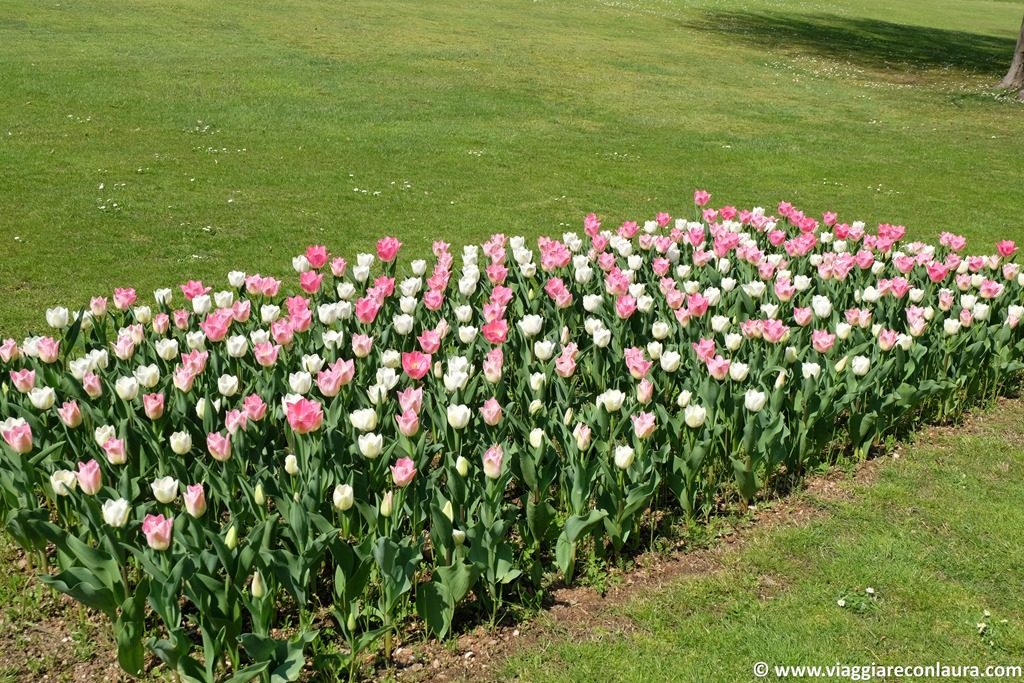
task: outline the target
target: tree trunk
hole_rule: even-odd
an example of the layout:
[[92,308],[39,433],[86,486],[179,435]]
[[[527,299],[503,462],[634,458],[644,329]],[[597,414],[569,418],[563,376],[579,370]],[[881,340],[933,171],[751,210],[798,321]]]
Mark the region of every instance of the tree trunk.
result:
[[1015,49],[1010,69],[1000,83],[998,87],[1009,89],[1015,89],[1019,91],[1021,99],[1024,99],[1024,21],[1022,21],[1021,29]]

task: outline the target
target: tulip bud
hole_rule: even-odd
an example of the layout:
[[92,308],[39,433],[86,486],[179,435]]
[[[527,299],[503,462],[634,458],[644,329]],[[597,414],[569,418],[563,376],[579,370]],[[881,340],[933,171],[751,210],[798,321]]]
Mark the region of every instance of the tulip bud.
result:
[[457,529],[453,529],[452,534],[452,539],[456,546],[462,546],[465,541],[466,535],[464,531]]
[[225,545],[227,549],[233,551],[237,547],[238,539],[238,533],[236,527],[232,525],[228,530],[225,537]]
[[469,461],[461,455],[458,456],[455,464],[456,470],[460,477],[464,478],[468,475],[469,469]]
[[386,518],[390,517],[392,513],[393,497],[393,491],[388,491],[383,495],[379,508],[380,515]]
[[266,587],[263,579],[261,573],[257,571],[252,578],[250,593],[251,592],[252,597],[258,600],[263,598],[266,594]]
[[451,501],[447,501],[442,509],[442,513],[447,517],[449,521],[454,521],[454,514],[453,507]]
[[532,448],[536,449],[540,449],[543,444],[544,437],[545,435],[543,430],[539,428],[534,428],[529,435],[529,442]]
[[253,499],[254,503],[257,507],[261,507],[265,505],[266,501],[264,488],[262,483],[258,483],[254,490]]

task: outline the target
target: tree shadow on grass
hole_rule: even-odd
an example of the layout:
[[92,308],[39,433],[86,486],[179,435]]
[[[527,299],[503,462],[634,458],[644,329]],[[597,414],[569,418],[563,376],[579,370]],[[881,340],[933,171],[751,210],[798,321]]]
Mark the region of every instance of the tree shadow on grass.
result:
[[879,69],[906,69],[955,68],[967,71],[990,73],[996,78],[1002,75],[1009,65],[1015,45],[1014,39],[988,36],[968,32],[902,24],[873,19],[845,17],[827,14],[757,13],[707,11],[700,20],[685,23],[688,28],[734,37],[771,49],[793,50],[846,61],[863,67]]

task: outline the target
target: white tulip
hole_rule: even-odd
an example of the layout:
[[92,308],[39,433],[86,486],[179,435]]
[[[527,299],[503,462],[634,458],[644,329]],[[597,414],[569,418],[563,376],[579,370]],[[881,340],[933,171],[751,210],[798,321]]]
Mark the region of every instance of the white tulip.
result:
[[241,271],[230,271],[227,276],[228,281],[231,286],[237,289],[244,285],[246,277],[246,273]]
[[597,397],[597,405],[602,407],[608,412],[616,412],[620,410],[625,399],[625,394],[618,390],[606,390]]
[[870,367],[870,359],[863,356],[854,356],[851,362],[851,368],[855,376],[859,377],[866,375]]
[[454,404],[448,406],[446,411],[448,424],[455,429],[464,429],[469,423],[471,416],[471,411],[468,406],[460,404]]
[[172,477],[166,476],[155,480],[151,484],[151,489],[156,500],[163,504],[170,504],[178,497],[179,491],[179,481]]
[[548,361],[553,356],[555,348],[554,342],[546,340],[539,340],[534,343],[533,350],[536,357],[541,361]]
[[217,308],[224,309],[231,308],[234,302],[234,292],[224,290],[214,293],[214,302]]
[[403,336],[410,334],[412,331],[414,326],[415,320],[411,315],[405,314],[398,314],[393,317],[392,325],[396,333]]
[[191,451],[192,447],[192,439],[189,433],[184,431],[180,431],[171,434],[169,439],[171,448],[174,453],[178,455],[184,455]]
[[351,423],[354,428],[362,432],[370,432],[376,428],[378,420],[377,413],[374,409],[368,408],[364,409],[359,409],[351,412],[349,418]]
[[695,429],[704,425],[707,414],[706,409],[698,405],[687,405],[684,410],[684,420],[687,426]]
[[810,362],[808,363],[804,362],[801,367],[803,379],[817,379],[820,375],[821,368],[818,363]]
[[740,382],[744,381],[747,377],[749,373],[749,366],[746,364],[738,361],[730,364],[729,373],[730,377],[733,381]]
[[517,323],[524,336],[529,337],[535,336],[541,331],[543,324],[543,318],[539,315],[531,314],[525,316]]
[[115,390],[117,394],[122,400],[129,401],[133,401],[137,396],[139,392],[139,382],[133,377],[119,377],[115,384]]
[[365,457],[369,459],[373,459],[379,456],[383,448],[383,437],[379,434],[371,432],[357,436],[357,442],[360,453]]
[[764,407],[767,397],[765,393],[757,390],[748,390],[745,394],[744,401],[744,405],[747,410],[751,412],[758,412]]
[[339,484],[334,489],[332,497],[332,501],[335,508],[340,512],[344,512],[352,508],[354,503],[354,491],[352,486],[348,484]]
[[312,377],[310,373],[305,371],[302,371],[289,374],[289,386],[292,392],[302,395],[306,394],[311,390],[312,384]]
[[672,373],[676,371],[680,367],[681,361],[681,355],[677,352],[673,350],[669,350],[663,352],[660,358],[660,365],[665,372]]
[[603,302],[603,298],[601,295],[593,294],[583,295],[583,306],[586,311],[592,313],[598,311],[602,306]]
[[196,295],[192,300],[192,306],[194,313],[201,316],[209,313],[212,308],[213,304],[211,297],[208,294]]
[[77,478],[75,473],[64,469],[60,469],[53,472],[50,477],[51,486],[55,494],[59,496],[69,496],[77,487]]
[[231,397],[238,393],[239,387],[239,380],[237,376],[224,374],[218,378],[218,390],[221,395],[225,397]]
[[123,527],[127,523],[130,510],[128,501],[122,498],[107,500],[102,507],[102,515],[104,520],[109,526],[117,528]]
[[248,342],[244,335],[235,335],[230,337],[226,341],[226,347],[229,356],[233,358],[242,358],[247,354]]
[[45,316],[47,323],[51,328],[58,329],[63,329],[67,327],[69,323],[69,319],[70,315],[68,309],[64,307],[57,307],[46,310]]
[[285,456],[285,463],[284,467],[287,474],[294,476],[299,473],[299,467],[297,458],[295,454],[290,453]]
[[136,368],[133,372],[134,377],[140,386],[149,389],[154,388],[159,382],[161,374],[159,368],[155,363],[148,365],[142,365]]
[[272,304],[265,304],[260,307],[260,315],[262,323],[268,325],[276,321],[280,316],[281,311],[280,307]]
[[633,462],[635,458],[635,452],[632,447],[625,445],[620,445],[615,448],[614,457],[615,465],[620,469],[627,470]]

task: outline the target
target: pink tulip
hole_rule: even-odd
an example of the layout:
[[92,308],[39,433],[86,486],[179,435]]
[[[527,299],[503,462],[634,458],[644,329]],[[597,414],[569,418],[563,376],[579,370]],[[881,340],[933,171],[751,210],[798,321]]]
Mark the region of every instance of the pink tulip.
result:
[[8,426],[4,429],[0,433],[7,444],[18,454],[26,454],[32,450],[32,432],[28,423],[21,419],[14,420],[5,422]]
[[498,479],[501,475],[503,460],[503,450],[500,445],[494,444],[483,454],[483,469],[486,477],[493,480]]
[[495,398],[491,397],[485,401],[480,410],[481,415],[485,423],[490,426],[495,426],[501,421],[503,412],[502,407]]
[[123,439],[111,438],[106,441],[102,446],[107,458],[108,462],[113,465],[124,465],[127,461],[127,457],[125,441]]
[[168,331],[170,323],[170,318],[168,314],[162,312],[155,315],[154,316],[151,323],[152,330],[159,335],[164,335]]
[[703,190],[696,190],[694,193],[694,202],[698,207],[702,207],[706,205],[710,200],[711,196],[707,191]]
[[78,462],[78,469],[76,476],[80,490],[87,495],[94,495],[99,492],[102,486],[102,474],[99,465],[94,458],[87,463]]
[[411,410],[407,410],[395,416],[400,432],[407,437],[412,437],[419,431],[419,417],[417,413]]
[[401,357],[403,370],[412,380],[419,380],[428,374],[431,368],[431,356],[425,353],[415,351],[411,352],[403,352]]
[[322,424],[324,417],[321,405],[318,401],[302,398],[286,404],[287,420],[293,431],[298,434],[306,434],[318,430]]
[[210,454],[216,461],[224,462],[231,458],[231,447],[230,436],[225,436],[217,432],[212,432],[207,435],[207,447]]
[[434,330],[426,330],[419,336],[417,340],[423,353],[430,354],[436,353],[439,350],[441,341],[440,334]]
[[340,371],[336,366],[331,366],[326,369],[319,372],[317,376],[317,386],[323,396],[330,398],[336,396],[340,391],[342,376]]
[[820,353],[827,353],[832,349],[836,339],[836,336],[825,330],[816,330],[812,332],[812,346],[814,350]]
[[172,380],[174,386],[180,391],[187,393],[191,391],[195,378],[195,374],[190,368],[178,365],[174,370]]
[[156,420],[163,416],[165,405],[165,399],[162,393],[143,394],[144,412],[149,419]]
[[19,358],[20,352],[16,342],[14,339],[9,338],[4,340],[2,344],[0,344],[0,358],[4,363],[8,363]]
[[244,399],[243,403],[243,407],[248,419],[257,422],[261,421],[267,413],[267,406],[262,397],[256,394],[251,394]]
[[373,344],[374,338],[370,336],[362,334],[353,334],[351,337],[351,346],[354,355],[359,358],[364,358],[369,355]]
[[191,315],[188,310],[181,309],[179,310],[175,310],[172,315],[175,327],[179,330],[187,330],[190,325],[190,319]]
[[87,373],[82,380],[83,389],[90,398],[97,398],[101,396],[103,392],[102,384],[100,379],[95,373]]
[[423,387],[409,387],[397,393],[400,406],[403,412],[410,411],[417,414],[422,410],[423,391]]
[[191,280],[179,286],[186,300],[190,302],[196,297],[208,294],[212,291],[212,288],[204,285],[201,281],[195,280]]
[[205,334],[208,340],[215,343],[223,340],[229,331],[233,318],[229,312],[219,310],[209,314],[204,321],[198,324]]
[[246,429],[249,417],[245,411],[234,409],[227,412],[225,416],[225,427],[229,435],[234,435],[237,431]]
[[120,310],[126,310],[134,304],[137,299],[137,295],[135,290],[131,288],[115,288],[113,299],[116,308]]
[[333,259],[331,262],[331,270],[333,276],[339,278],[344,276],[347,269],[347,261],[343,258],[339,257]]
[[387,263],[393,261],[396,257],[399,250],[402,244],[396,237],[386,237],[379,240],[376,245],[377,255],[380,260]]
[[367,325],[372,324],[375,320],[381,308],[381,304],[379,300],[368,296],[357,300],[355,304],[355,314],[358,321]]
[[330,366],[332,370],[338,373],[340,386],[345,386],[349,384],[354,377],[355,371],[355,362],[351,359],[341,359],[339,358]]
[[76,428],[82,423],[82,417],[79,406],[76,401],[72,400],[63,403],[62,407],[56,410],[64,425],[72,429]]
[[899,339],[899,335],[895,330],[885,329],[880,331],[878,338],[879,346],[883,351],[889,351],[895,346]]
[[1000,256],[1005,258],[1009,258],[1019,250],[1014,241],[1010,240],[1002,240],[997,245],[997,250]]
[[481,327],[481,333],[488,342],[495,345],[503,344],[507,340],[508,330],[509,329],[507,320],[503,319],[498,319],[487,323]]
[[186,512],[194,518],[199,518],[203,516],[207,509],[207,504],[203,484],[199,483],[188,486],[183,496]]
[[490,383],[497,383],[502,378],[503,360],[503,352],[499,347],[488,352],[483,362],[482,366],[485,377]]
[[715,357],[716,347],[714,340],[705,338],[703,338],[696,342],[691,344],[692,348],[700,360],[706,363]]
[[253,355],[259,365],[266,368],[273,367],[276,363],[281,346],[268,341],[257,344],[253,347]]
[[567,378],[571,377],[575,373],[576,367],[576,361],[573,354],[561,353],[555,360],[555,371],[560,377]]
[[627,319],[635,313],[637,306],[636,299],[630,295],[626,294],[618,297],[615,303],[615,311],[619,318],[623,319]]
[[725,379],[729,375],[730,361],[725,359],[721,355],[717,355],[706,361],[706,364],[710,375],[715,379],[721,381]]
[[93,316],[97,318],[101,318],[106,314],[108,306],[108,301],[106,297],[93,297],[90,302],[90,311]]
[[654,413],[646,412],[642,412],[631,416],[635,434],[639,439],[647,439],[653,434],[656,428],[656,421]]
[[395,465],[390,466],[394,483],[398,488],[403,488],[409,485],[413,480],[417,472],[414,462],[409,457],[404,457],[396,461]]
[[173,517],[166,518],[162,515],[146,515],[142,525],[142,531],[150,548],[159,551],[167,550],[170,546],[173,528]]
[[34,370],[26,369],[15,371],[10,371],[9,376],[15,388],[22,393],[28,393],[35,387],[36,374]]
[[276,343],[282,346],[288,346],[292,343],[296,329],[289,318],[283,318],[275,321],[271,324],[271,337]]
[[328,259],[328,252],[326,246],[322,245],[311,245],[306,248],[305,256],[311,267],[318,270],[326,264]]
[[59,342],[50,337],[44,337],[37,340],[36,347],[38,358],[43,362],[49,364],[53,363],[59,358]]
[[624,357],[627,368],[632,377],[639,380],[646,376],[653,364],[651,361],[646,360],[645,355],[643,350],[637,347],[632,347],[624,350]]
[[231,316],[235,322],[243,323],[248,321],[251,316],[251,303],[248,299],[243,301],[236,301],[232,306],[230,310]]
[[300,286],[303,291],[310,294],[314,294],[319,291],[322,282],[323,274],[311,270],[303,273],[300,276]]

